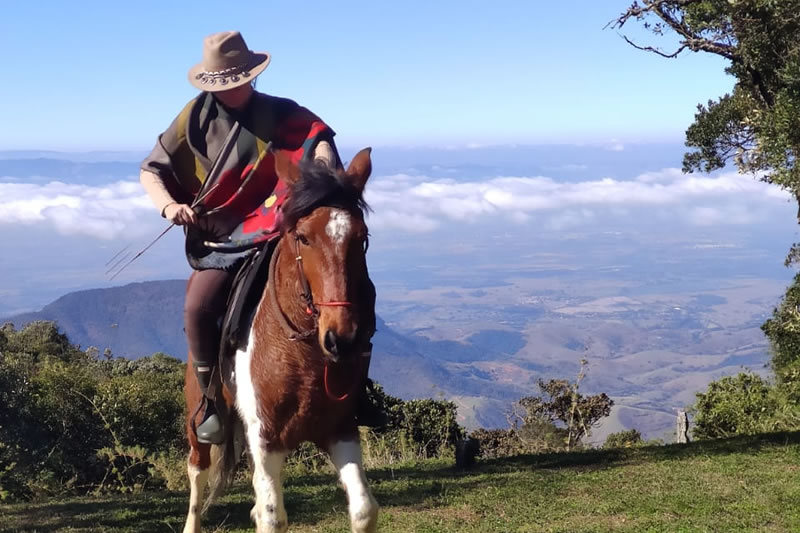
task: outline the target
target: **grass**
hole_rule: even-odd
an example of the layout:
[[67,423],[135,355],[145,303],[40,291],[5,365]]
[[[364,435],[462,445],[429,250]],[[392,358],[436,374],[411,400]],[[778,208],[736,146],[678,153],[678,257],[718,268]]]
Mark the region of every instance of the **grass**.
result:
[[[393,468],[375,469],[368,472],[373,491],[381,506],[380,531],[425,533],[464,532],[693,532],[800,531],[800,432],[764,435],[666,446],[515,457],[481,462],[465,473],[440,460]],[[144,532],[181,531],[188,498],[184,493],[144,493],[133,495],[70,498],[0,506],[0,532]],[[330,474],[310,474],[287,479],[285,499],[292,532],[348,532],[345,494]],[[254,531],[248,515],[252,500],[250,485],[242,483],[234,486],[204,519],[205,531],[220,533]]]

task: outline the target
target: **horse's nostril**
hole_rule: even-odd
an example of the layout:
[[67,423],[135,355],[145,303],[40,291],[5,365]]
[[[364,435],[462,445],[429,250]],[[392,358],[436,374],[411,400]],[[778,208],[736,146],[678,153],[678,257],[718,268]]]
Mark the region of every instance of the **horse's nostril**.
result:
[[335,355],[339,354],[338,353],[337,344],[337,338],[333,331],[328,330],[324,337],[324,346],[326,350]]

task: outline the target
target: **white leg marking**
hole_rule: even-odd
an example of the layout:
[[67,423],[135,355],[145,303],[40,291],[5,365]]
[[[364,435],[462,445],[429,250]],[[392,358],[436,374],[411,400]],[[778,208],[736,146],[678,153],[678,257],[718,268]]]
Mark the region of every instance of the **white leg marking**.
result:
[[283,495],[281,481],[281,473],[286,453],[268,453],[265,449],[265,443],[261,436],[262,424],[258,416],[258,401],[252,380],[251,365],[255,340],[251,330],[246,350],[236,351],[235,370],[237,378],[236,397],[237,408],[244,423],[248,445],[254,465],[253,484],[257,502],[251,512],[251,517],[255,520],[257,533],[284,533],[288,527],[287,517],[283,502]]
[[252,329],[251,329],[248,340],[247,346],[245,350],[238,350],[235,356],[235,361],[234,372],[236,376],[236,407],[245,426],[245,430],[249,437],[250,432],[254,430],[256,435],[260,434],[261,428],[261,423],[258,417],[257,399],[252,381],[251,370],[252,357],[254,348],[255,341]]
[[341,209],[332,209],[331,212],[328,224],[326,226],[326,233],[336,245],[341,245],[351,230],[351,225],[350,214]]
[[209,475],[209,469],[201,470],[196,466],[189,463],[187,468],[190,485],[190,494],[189,511],[183,533],[200,533],[200,514],[202,507],[202,501]]
[[361,459],[361,449],[359,441],[336,442],[330,448],[331,459],[339,474],[347,494],[349,505],[349,512],[351,523],[352,533],[374,533],[377,527],[378,505],[368,486]]
[[263,449],[261,439],[259,439],[258,446],[254,446],[252,440],[248,439],[250,444],[254,467],[253,484],[256,495],[256,502],[251,512],[251,517],[256,523],[256,533],[284,533],[288,528],[288,521],[284,505],[281,478],[281,473],[287,453],[281,452],[267,452]]

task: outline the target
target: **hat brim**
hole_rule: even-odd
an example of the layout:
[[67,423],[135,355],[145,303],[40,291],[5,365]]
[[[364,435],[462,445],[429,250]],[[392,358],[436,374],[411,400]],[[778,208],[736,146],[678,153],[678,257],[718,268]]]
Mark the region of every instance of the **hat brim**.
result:
[[[267,68],[271,60],[271,55],[267,52],[253,52],[251,55],[251,61],[244,70],[250,74],[244,77],[241,73],[224,77],[217,77],[211,82],[202,83],[202,75],[205,71],[201,63],[192,67],[188,72],[188,79],[191,84],[202,91],[209,92],[219,92],[232,89],[249,83]],[[234,82],[233,77],[239,78]]]

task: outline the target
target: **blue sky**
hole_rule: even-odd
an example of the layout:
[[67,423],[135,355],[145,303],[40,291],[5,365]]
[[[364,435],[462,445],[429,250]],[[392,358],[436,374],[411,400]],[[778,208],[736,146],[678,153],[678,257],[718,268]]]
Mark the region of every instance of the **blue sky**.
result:
[[[565,2],[500,1],[496,3],[440,0],[435,2],[235,2],[129,2],[44,0],[6,4],[0,26],[4,87],[0,110],[7,126],[0,131],[0,149],[91,150],[146,150],[195,91],[186,80],[186,70],[200,60],[202,37],[217,30],[240,29],[252,49],[272,52],[273,63],[259,79],[259,90],[296,99],[322,116],[338,133],[340,146],[574,143],[680,141],[698,103],[725,93],[732,85],[721,60],[693,54],[671,61],[631,49],[614,31],[602,28],[631,2],[584,0]],[[631,35],[643,37],[633,26]]]

